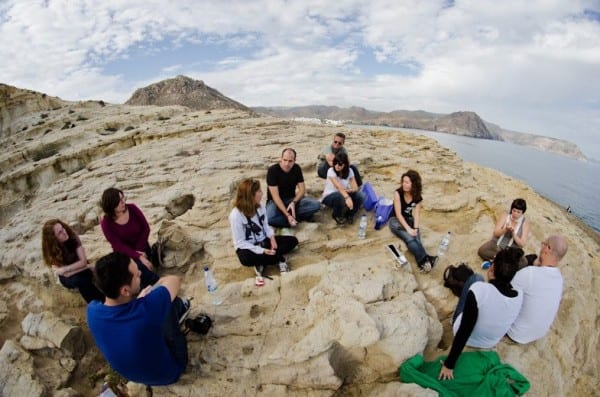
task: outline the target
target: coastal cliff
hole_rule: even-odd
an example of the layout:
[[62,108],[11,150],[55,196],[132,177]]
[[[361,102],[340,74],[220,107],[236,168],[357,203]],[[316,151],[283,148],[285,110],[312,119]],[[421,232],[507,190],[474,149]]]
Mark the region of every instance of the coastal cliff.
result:
[[[571,216],[515,179],[461,160],[455,153],[438,145],[434,140],[402,131],[352,130],[345,141],[352,160],[379,194],[391,198],[402,172],[410,168],[420,171],[424,182],[424,208],[421,225],[424,247],[434,253],[443,235],[450,229],[454,238],[446,255],[430,274],[419,273],[410,254],[408,268],[398,269],[384,246],[401,242],[386,228],[375,232],[371,214],[366,240],[356,239],[357,226],[337,227],[326,208],[318,213],[314,222],[302,223],[293,230],[301,245],[287,257],[292,271],[281,276],[273,269],[265,287],[255,288],[252,270],[241,266],[233,250],[227,218],[236,184],[245,177],[259,178],[264,192],[266,168],[277,161],[284,146],[296,148],[309,196],[320,197],[325,183],[315,175],[317,154],[341,127],[302,123],[231,109],[195,110],[181,106],[138,106],[62,101],[45,104],[35,96],[36,105],[18,104],[29,112],[2,110],[12,116],[2,119],[0,167],[0,243],[0,345],[0,395],[93,395],[101,381],[90,387],[89,381],[107,368],[85,325],[85,305],[78,293],[64,289],[41,260],[40,228],[47,219],[58,217],[72,225],[79,234],[91,263],[112,250],[100,231],[98,202],[103,190],[114,185],[124,190],[130,200],[143,210],[151,226],[151,244],[160,236],[167,242],[164,274],[178,274],[184,278],[184,295],[193,297],[191,314],[208,313],[214,320],[214,327],[206,337],[189,334],[190,365],[177,384],[154,388],[154,396],[190,395],[255,396],[423,396],[437,393],[398,381],[397,368],[404,360],[423,352],[428,360],[447,353],[452,340],[450,320],[457,299],[441,284],[445,266],[464,260],[481,273],[476,248],[488,238],[498,215],[516,197],[526,198],[533,231],[525,251],[536,252],[547,235],[560,232],[568,238],[570,249],[560,268],[566,283],[559,313],[547,337],[523,347],[503,340],[497,349],[503,361],[516,368],[531,381],[530,396],[569,396],[594,395],[600,389],[599,320],[600,263],[595,235],[573,222]],[[202,266],[214,269],[225,302],[220,306],[212,306],[203,283]],[[33,332],[35,322],[59,324],[69,338],[59,338],[47,328]],[[140,388],[130,384],[130,395],[144,395]]]
[[358,124],[427,130],[482,139],[497,140],[527,146],[580,160],[588,160],[575,143],[559,139],[521,132],[506,130],[495,124],[484,121],[476,113],[468,111],[460,111],[449,114],[438,114],[420,110],[416,111],[398,110],[387,112],[371,111],[360,107],[340,108],[336,106],[314,106],[284,107],[254,107],[253,110],[260,113],[277,117],[292,118],[312,118],[322,120],[332,120],[339,123]]

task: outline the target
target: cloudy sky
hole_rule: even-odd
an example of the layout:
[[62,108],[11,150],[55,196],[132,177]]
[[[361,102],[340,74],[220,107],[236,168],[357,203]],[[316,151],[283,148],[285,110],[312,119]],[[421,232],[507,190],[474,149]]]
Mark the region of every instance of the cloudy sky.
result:
[[293,106],[315,104],[364,107],[372,110],[419,109],[442,113],[468,109],[505,128],[567,139],[578,144],[586,154],[600,160],[600,1],[564,0],[493,1],[373,0],[223,1],[147,0],[44,0],[0,0],[0,82],[72,100],[99,99],[115,103],[125,102],[135,89],[180,74],[201,80],[226,95],[249,106]]

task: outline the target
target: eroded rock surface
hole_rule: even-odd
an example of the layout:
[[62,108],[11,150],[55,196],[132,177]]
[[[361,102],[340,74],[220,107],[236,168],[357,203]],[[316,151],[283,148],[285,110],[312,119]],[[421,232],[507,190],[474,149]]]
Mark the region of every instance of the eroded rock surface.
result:
[[[546,338],[526,346],[499,343],[500,356],[532,381],[531,395],[593,395],[599,388],[599,266],[597,240],[575,224],[570,216],[520,182],[499,173],[467,163],[431,139],[402,132],[345,129],[351,160],[380,195],[391,198],[402,172],[412,167],[420,172],[424,182],[424,209],[421,227],[425,247],[433,254],[447,229],[454,236],[447,255],[430,274],[419,274],[410,254],[410,267],[398,269],[384,246],[400,243],[387,228],[375,232],[372,217],[366,240],[356,239],[357,226],[336,227],[329,210],[320,211],[313,223],[301,223],[294,231],[301,244],[288,257],[292,272],[281,276],[274,268],[265,287],[254,287],[253,270],[240,266],[232,246],[228,219],[235,183],[248,176],[260,179],[265,192],[266,167],[277,161],[284,146],[296,148],[309,195],[320,197],[325,183],[315,175],[318,150],[341,128],[302,124],[232,110],[194,111],[184,107],[137,107],[64,102],[60,108],[48,111],[43,125],[35,126],[40,113],[28,113],[11,122],[32,127],[2,138],[2,147],[9,149],[0,155],[0,241],[3,248],[0,252],[0,332],[4,346],[0,358],[12,368],[0,377],[5,396],[25,378],[28,395],[42,395],[43,390],[64,394],[90,392],[86,377],[104,364],[88,335],[84,303],[79,294],[63,289],[41,260],[40,231],[45,220],[56,217],[75,225],[91,262],[111,251],[97,223],[101,213],[98,203],[103,190],[113,185],[125,190],[129,201],[141,207],[151,225],[151,243],[161,236],[167,248],[163,272],[184,276],[184,294],[193,297],[193,313],[206,312],[214,318],[214,327],[207,337],[189,335],[190,366],[178,384],[154,389],[155,395],[287,396],[434,395],[431,391],[399,382],[396,369],[405,359],[423,351],[428,359],[447,353],[451,342],[450,317],[457,300],[442,285],[442,273],[446,265],[463,260],[478,268],[477,247],[489,237],[498,212],[507,207],[515,196],[526,198],[533,231],[526,251],[538,251],[540,243],[549,233],[564,233],[571,246],[561,268],[565,281],[565,292],[557,320]],[[59,356],[60,339],[25,334],[18,325],[27,315],[38,316],[47,311],[68,325],[74,318],[87,336],[87,352],[72,365],[67,355]],[[206,264],[214,269],[225,303],[212,307],[204,287],[202,269]],[[60,357],[62,375],[48,381],[49,365],[38,364],[34,357]]]

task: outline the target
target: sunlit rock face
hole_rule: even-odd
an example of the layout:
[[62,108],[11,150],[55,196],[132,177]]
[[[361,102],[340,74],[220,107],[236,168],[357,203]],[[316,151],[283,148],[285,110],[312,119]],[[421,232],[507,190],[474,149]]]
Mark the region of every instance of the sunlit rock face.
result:
[[[569,252],[560,267],[566,284],[557,319],[545,339],[523,346],[501,342],[497,348],[503,360],[517,368],[531,381],[531,395],[593,395],[598,389],[598,311],[599,269],[597,237],[572,222],[572,217],[519,181],[466,162],[428,138],[402,132],[361,130],[293,122],[232,109],[194,110],[181,106],[168,107],[112,105],[97,102],[71,103],[57,100],[47,106],[19,104],[26,112],[3,109],[2,144],[4,150],[0,157],[0,281],[0,333],[4,345],[0,353],[1,368],[0,395],[47,395],[52,392],[92,394],[87,377],[105,365],[85,325],[85,304],[79,294],[64,289],[43,263],[40,250],[40,228],[47,219],[58,217],[75,227],[92,263],[111,250],[98,225],[100,196],[105,188],[115,186],[125,191],[129,200],[141,208],[151,225],[150,243],[162,238],[166,248],[164,274],[178,274],[184,278],[183,294],[194,298],[192,314],[207,313],[214,318],[214,327],[207,336],[189,335],[190,365],[181,380],[171,387],[154,387],[155,395],[300,396],[368,395],[387,396],[421,396],[433,393],[398,380],[397,368],[404,360],[420,352],[430,359],[448,352],[452,340],[450,320],[457,299],[441,284],[445,266],[464,260],[480,271],[476,249],[489,237],[498,215],[516,196],[526,198],[533,230],[525,251],[534,253],[548,234],[561,233],[569,237]],[[253,271],[240,265],[232,246],[228,217],[236,184],[245,177],[259,178],[264,192],[267,167],[277,161],[284,147],[295,147],[309,195],[320,198],[325,183],[315,175],[317,154],[337,131],[344,131],[351,160],[380,195],[391,199],[403,172],[410,168],[420,171],[423,181],[424,208],[420,225],[424,246],[433,255],[446,231],[453,231],[448,253],[429,274],[418,273],[413,257],[407,253],[410,265],[400,270],[384,247],[390,243],[406,248],[386,227],[376,232],[371,213],[366,240],[357,239],[358,224],[337,227],[329,209],[323,209],[312,222],[299,224],[293,231],[301,243],[287,258],[292,271],[282,276],[271,268],[265,287],[254,287]],[[203,284],[203,266],[214,269],[225,303],[213,307]],[[60,332],[30,332],[32,320],[41,316],[61,325]],[[84,334],[87,344],[62,342],[73,328]]]

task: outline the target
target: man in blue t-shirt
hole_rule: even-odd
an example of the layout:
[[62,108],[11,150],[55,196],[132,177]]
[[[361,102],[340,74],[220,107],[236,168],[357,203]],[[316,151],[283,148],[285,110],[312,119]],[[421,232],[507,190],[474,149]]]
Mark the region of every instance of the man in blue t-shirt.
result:
[[279,163],[273,165],[268,168],[267,175],[267,184],[268,188],[266,209],[268,222],[271,226],[278,227],[294,227],[298,221],[305,220],[310,220],[314,214],[320,209],[320,202],[314,198],[305,197],[305,186],[301,168],[295,163],[296,159],[296,151],[290,147],[283,150]]
[[140,272],[134,261],[124,254],[114,252],[101,258],[95,265],[95,284],[106,296],[104,304],[95,300],[87,307],[87,321],[97,345],[112,368],[130,381],[150,386],[171,384],[177,381],[187,366],[188,356],[186,339],[179,326],[179,318],[189,308],[177,296],[182,280],[176,276],[167,276],[160,278],[154,286],[149,286],[140,291]]

